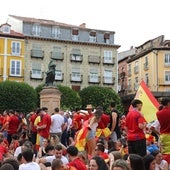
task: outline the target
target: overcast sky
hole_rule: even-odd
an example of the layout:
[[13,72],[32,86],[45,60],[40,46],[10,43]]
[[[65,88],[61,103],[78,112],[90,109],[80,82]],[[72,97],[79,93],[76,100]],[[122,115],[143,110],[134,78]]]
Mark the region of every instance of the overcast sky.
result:
[[115,37],[115,43],[122,46],[118,51],[120,52],[129,49],[131,45],[135,47],[144,43],[144,42],[154,38],[160,35],[165,35],[165,39],[170,39],[170,0],[6,0],[1,2],[0,17],[0,25],[7,21],[6,20],[9,14],[27,17],[31,17],[45,19],[53,20],[70,24],[77,25],[84,23],[86,23],[87,28],[108,30],[116,32]]

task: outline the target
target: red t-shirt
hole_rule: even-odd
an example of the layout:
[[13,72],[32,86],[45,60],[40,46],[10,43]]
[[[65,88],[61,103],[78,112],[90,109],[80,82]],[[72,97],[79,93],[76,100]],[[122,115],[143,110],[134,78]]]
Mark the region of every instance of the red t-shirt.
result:
[[45,138],[48,138],[50,134],[51,119],[51,116],[50,118],[49,114],[46,113],[46,114],[42,116],[41,125],[46,125],[46,128],[39,130],[39,135]]
[[0,160],[2,160],[5,153],[6,154],[8,152],[6,147],[1,144],[0,145]]
[[76,113],[73,117],[73,119],[72,124],[74,129],[79,130],[81,129],[82,125],[82,121],[84,117],[84,115],[81,115]]
[[4,118],[1,114],[0,116],[0,125],[2,125],[4,120]]
[[68,162],[68,166],[72,166],[76,168],[78,170],[87,170],[87,169],[86,165],[82,162],[83,161],[78,158],[77,158],[75,159],[69,163]]
[[126,126],[128,130],[127,137],[128,141],[135,141],[143,139],[145,139],[145,135],[142,129],[140,129],[138,125],[140,124],[138,123],[142,123],[146,122],[145,118],[142,116],[140,112],[136,110],[131,110],[133,111],[129,111],[126,117]]
[[35,126],[34,127],[34,122],[37,117],[37,114],[35,112],[32,116],[31,114],[30,121],[32,124],[31,131],[33,132],[37,132],[37,130]]
[[160,133],[163,134],[170,134],[170,118],[169,120],[170,114],[170,108],[164,107],[166,108],[164,108],[161,110],[157,112],[157,117],[160,124]]
[[9,124],[8,129],[8,133],[11,134],[16,134],[17,132],[18,127],[20,122],[19,123],[19,118],[17,116],[13,115],[12,114],[9,118],[9,123],[8,121]]
[[98,127],[96,128],[102,129],[106,128],[110,122],[110,116],[105,114],[102,114],[100,122],[98,123]]
[[109,158],[108,154],[104,152],[103,152],[99,155],[102,159],[106,160],[110,159]]

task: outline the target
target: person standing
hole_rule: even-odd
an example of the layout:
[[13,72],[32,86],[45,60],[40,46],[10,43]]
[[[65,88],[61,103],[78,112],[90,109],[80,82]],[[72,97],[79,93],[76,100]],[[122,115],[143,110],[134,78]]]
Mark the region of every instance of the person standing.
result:
[[37,112],[38,115],[39,113],[42,118],[41,119],[40,125],[37,125],[36,127],[38,132],[40,136],[40,146],[44,145],[43,144],[43,140],[46,139],[48,139],[50,137],[50,133],[51,119],[50,115],[44,111],[42,110],[44,109],[38,109]]
[[110,105],[111,114],[110,117],[110,123],[109,128],[111,132],[111,136],[110,136],[113,141],[116,142],[117,142],[117,139],[121,138],[121,136],[119,124],[119,115],[117,110],[116,109],[116,104],[115,102],[111,102]]
[[169,120],[170,112],[170,98],[163,98],[162,101],[162,105],[164,106],[162,110],[161,110],[156,113],[158,121],[159,121],[160,125],[160,137],[161,147],[163,148],[161,148],[163,156],[163,157],[168,163],[169,165],[170,163],[170,118]]
[[144,156],[146,155],[146,140],[144,130],[146,127],[146,121],[141,112],[140,112],[142,108],[142,101],[138,100],[139,99],[134,99],[131,103],[133,109],[131,109],[128,113],[126,117],[126,126],[127,134],[128,148],[129,154],[137,154],[143,157]]

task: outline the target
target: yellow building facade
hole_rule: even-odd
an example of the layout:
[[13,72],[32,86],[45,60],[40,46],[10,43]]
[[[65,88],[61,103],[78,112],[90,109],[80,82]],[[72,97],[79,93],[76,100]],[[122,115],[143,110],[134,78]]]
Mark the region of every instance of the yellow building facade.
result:
[[12,81],[23,82],[24,80],[24,55],[25,51],[24,50],[25,46],[24,37],[22,34],[15,32],[12,30],[9,24],[4,24],[0,26],[0,81],[5,81],[7,80]]
[[134,56],[133,57],[128,59],[127,66],[127,73],[128,77],[127,81],[128,87],[128,94],[135,94],[142,79],[143,80],[144,80],[146,84],[156,97],[163,97],[168,92],[170,92],[170,41],[166,40],[165,42],[164,40],[164,36],[160,36],[152,40],[150,40],[140,46],[136,48],[136,52]]

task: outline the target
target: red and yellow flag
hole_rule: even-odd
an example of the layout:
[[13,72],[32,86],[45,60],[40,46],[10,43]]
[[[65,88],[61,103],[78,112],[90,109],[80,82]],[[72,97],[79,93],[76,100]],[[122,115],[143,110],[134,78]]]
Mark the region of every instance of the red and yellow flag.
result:
[[142,101],[143,102],[143,106],[141,111],[145,118],[148,123],[153,121],[156,120],[156,112],[157,112],[160,105],[149,89],[145,83],[146,82],[142,81],[141,82],[136,94],[135,99],[138,99]]

